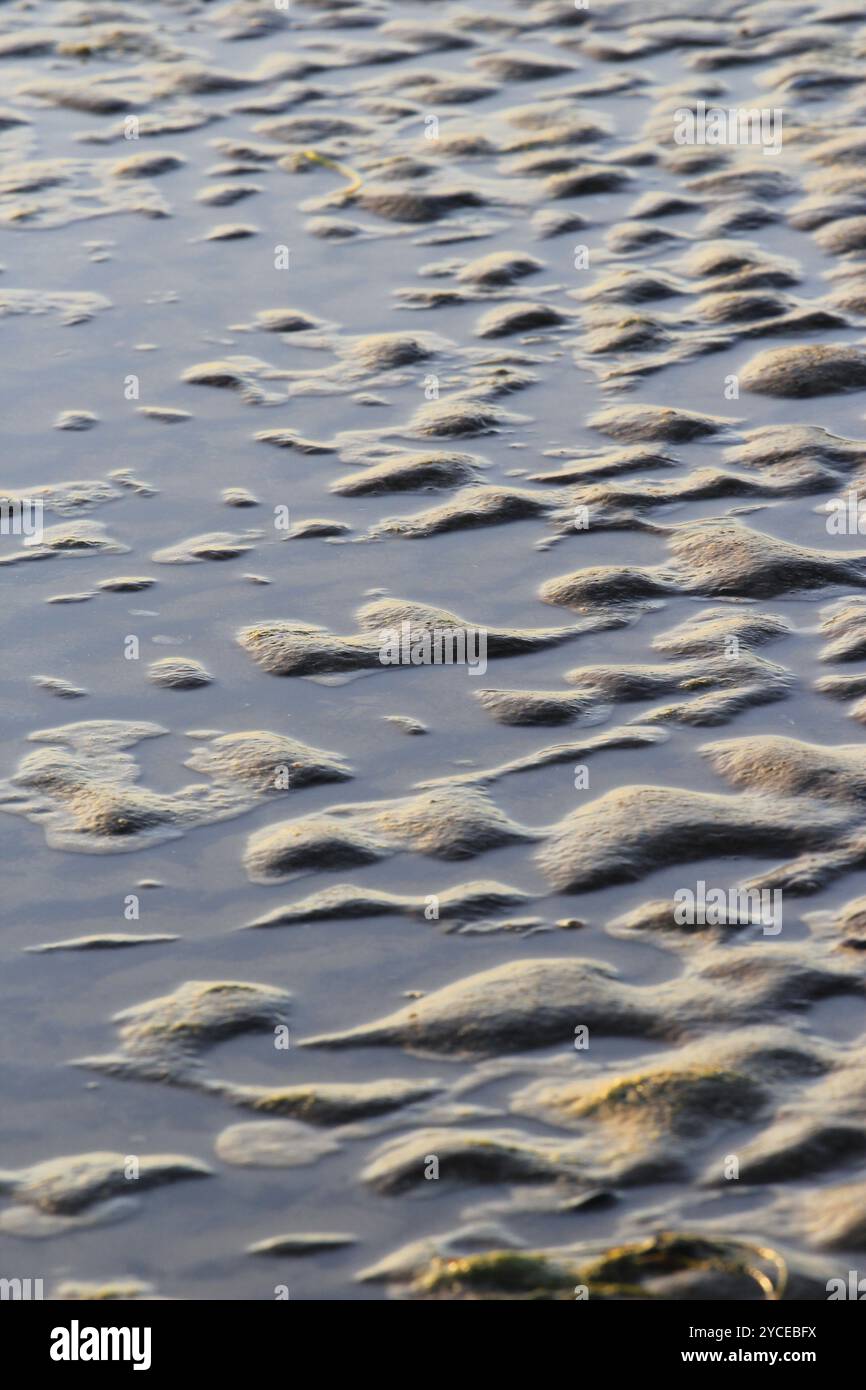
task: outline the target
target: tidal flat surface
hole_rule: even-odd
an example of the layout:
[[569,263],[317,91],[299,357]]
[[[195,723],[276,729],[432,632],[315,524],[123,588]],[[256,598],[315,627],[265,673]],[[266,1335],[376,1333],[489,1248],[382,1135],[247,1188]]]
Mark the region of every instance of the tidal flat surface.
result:
[[[857,1268],[866,1247],[866,896],[866,523],[859,529],[866,395],[866,26],[860,4],[722,0],[706,18],[675,0],[540,0],[536,5],[328,0],[97,4],[0,4],[0,314],[4,500],[45,509],[39,536],[0,534],[0,844],[4,890],[0,1027],[0,1275],[44,1278],[49,1296],[228,1300],[537,1297],[826,1298],[827,1281]],[[677,144],[676,111],[696,104],[776,113],[782,146]],[[406,624],[417,634],[464,627],[484,634],[488,666],[380,663],[381,632]],[[679,922],[674,905],[699,886],[782,894],[781,931],[752,918]]]

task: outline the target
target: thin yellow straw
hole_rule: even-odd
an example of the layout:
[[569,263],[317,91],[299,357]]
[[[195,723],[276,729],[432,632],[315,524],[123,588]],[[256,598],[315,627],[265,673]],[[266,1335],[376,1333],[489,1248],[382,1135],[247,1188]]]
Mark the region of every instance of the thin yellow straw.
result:
[[332,169],[339,173],[345,178],[350,179],[350,185],[342,191],[341,196],[347,198],[357,192],[362,184],[362,178],[358,173],[347,166],[327,156],[323,155],[312,149],[302,150],[302,157]]

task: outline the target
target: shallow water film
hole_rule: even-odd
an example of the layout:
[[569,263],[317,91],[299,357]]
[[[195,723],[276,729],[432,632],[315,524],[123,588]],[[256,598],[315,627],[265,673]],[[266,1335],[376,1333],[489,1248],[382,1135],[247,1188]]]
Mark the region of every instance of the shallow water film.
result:
[[720,0],[708,11],[677,0],[289,0],[149,0],[143,3],[0,3],[0,399],[5,430],[0,526],[0,822],[4,905],[0,1031],[0,1277],[42,1277],[48,1299],[359,1300],[823,1300],[866,1259],[866,889],[866,511],[866,20],[860,0]]

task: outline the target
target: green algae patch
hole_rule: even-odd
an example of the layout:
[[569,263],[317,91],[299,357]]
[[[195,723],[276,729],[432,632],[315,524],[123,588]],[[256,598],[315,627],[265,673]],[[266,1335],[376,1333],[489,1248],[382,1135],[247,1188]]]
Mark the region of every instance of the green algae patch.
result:
[[455,1258],[435,1257],[409,1288],[412,1297],[422,1299],[530,1301],[670,1299],[672,1285],[676,1285],[678,1297],[691,1298],[708,1296],[777,1301],[784,1297],[787,1280],[787,1264],[776,1251],[742,1241],[708,1238],[696,1235],[662,1232],[643,1241],[617,1246],[582,1263],[574,1251],[520,1252],[499,1250]]
[[435,1258],[414,1287],[415,1294],[422,1297],[447,1296],[461,1298],[496,1298],[528,1301],[573,1298],[577,1270],[557,1265],[541,1254],[495,1251],[456,1259]]
[[737,1241],[724,1241],[689,1235],[663,1232],[645,1241],[612,1248],[599,1258],[583,1266],[578,1281],[587,1286],[590,1296],[617,1299],[665,1297],[665,1292],[647,1288],[645,1284],[670,1276],[685,1275],[721,1277],[730,1276],[736,1281],[744,1279],[756,1284],[762,1298],[771,1302],[782,1299],[787,1281],[787,1266],[781,1256],[772,1249]]

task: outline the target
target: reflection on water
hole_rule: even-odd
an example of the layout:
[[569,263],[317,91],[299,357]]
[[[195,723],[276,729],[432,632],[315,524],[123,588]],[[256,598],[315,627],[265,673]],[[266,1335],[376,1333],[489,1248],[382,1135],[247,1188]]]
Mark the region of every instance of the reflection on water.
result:
[[[851,1265],[861,1239],[863,909],[864,558],[857,495],[863,466],[863,245],[861,20],[819,0],[783,17],[778,7],[728,0],[708,18],[686,18],[671,0],[484,6],[198,3],[137,6],[50,5],[0,16],[5,105],[0,113],[4,472],[1,804],[5,896],[0,1080],[7,1118],[0,1174],[3,1274],[27,1265],[53,1295],[112,1283],[125,1297],[350,1299],[543,1291],[552,1299],[637,1282],[664,1297],[758,1297],[788,1264],[788,1296],[815,1298]],[[707,112],[779,111],[767,158],[759,140],[677,138],[699,100]],[[675,903],[745,892],[784,904],[782,931],[675,909]],[[641,1251],[617,1267],[598,1256],[665,1231],[649,1284]],[[778,1252],[756,1282],[744,1238]],[[545,1266],[495,1252],[557,1250]]]

